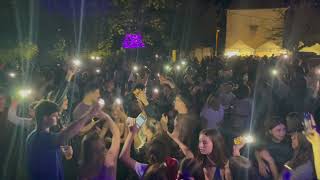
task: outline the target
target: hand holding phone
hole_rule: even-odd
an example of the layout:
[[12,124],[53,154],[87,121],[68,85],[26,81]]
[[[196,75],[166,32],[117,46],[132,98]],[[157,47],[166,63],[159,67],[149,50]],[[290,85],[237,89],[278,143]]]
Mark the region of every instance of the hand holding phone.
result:
[[146,116],[141,113],[140,113],[136,119],[136,126],[139,128],[141,128],[143,124],[144,124],[147,119]]

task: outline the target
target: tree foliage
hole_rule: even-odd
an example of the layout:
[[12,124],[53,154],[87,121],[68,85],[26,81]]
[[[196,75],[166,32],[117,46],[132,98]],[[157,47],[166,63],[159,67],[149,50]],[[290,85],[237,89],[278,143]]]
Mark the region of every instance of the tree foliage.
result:
[[49,51],[49,55],[53,58],[60,60],[63,60],[67,55],[67,47],[66,40],[63,38],[59,38],[56,43],[54,43],[52,50]]
[[151,47],[156,49],[161,48],[170,48],[168,43],[171,29],[172,21],[172,16],[175,12],[175,8],[178,6],[180,1],[160,0],[112,0],[112,9],[109,14],[107,14],[106,20],[104,23],[103,35],[103,39],[98,44],[97,48],[97,52],[103,53],[107,56],[112,54],[110,53],[116,50],[121,50],[122,41],[126,33],[139,33],[143,35],[143,40],[147,47]]
[[29,42],[19,42],[16,47],[9,49],[1,49],[0,52],[0,62],[3,63],[15,61],[20,60],[30,60],[37,56],[38,54],[38,47],[36,44]]

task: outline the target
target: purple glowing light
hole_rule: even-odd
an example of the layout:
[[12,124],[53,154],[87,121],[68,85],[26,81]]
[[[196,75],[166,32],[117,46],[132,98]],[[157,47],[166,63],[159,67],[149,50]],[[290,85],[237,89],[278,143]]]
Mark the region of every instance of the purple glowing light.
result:
[[145,45],[142,39],[142,36],[139,34],[126,34],[122,44],[122,47],[126,49],[143,48],[145,47]]

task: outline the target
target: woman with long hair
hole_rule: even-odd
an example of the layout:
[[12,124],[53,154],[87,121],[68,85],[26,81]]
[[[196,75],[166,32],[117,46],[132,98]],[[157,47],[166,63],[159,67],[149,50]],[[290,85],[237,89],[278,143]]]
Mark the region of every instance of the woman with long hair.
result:
[[131,148],[134,138],[137,134],[138,130],[139,130],[134,120],[130,120],[128,123],[129,129],[129,133],[126,139],[123,147],[120,154],[120,159],[126,166],[135,171],[139,179],[143,179],[149,177],[149,173],[153,174],[150,168],[152,168],[158,165],[165,164],[166,176],[170,180],[175,180],[178,169],[178,164],[177,160],[169,157],[169,149],[167,146],[167,142],[163,141],[159,136],[155,137],[146,147],[147,162],[143,163],[136,161],[131,155]]
[[107,124],[110,129],[113,136],[111,145],[109,149],[107,149],[103,138],[97,133],[89,134],[83,139],[82,146],[83,161],[82,161],[80,169],[80,180],[116,180],[116,173],[117,161],[120,148],[120,134],[119,130],[117,126],[113,121],[107,114],[103,113],[104,115],[103,119],[106,119]]
[[205,129],[200,132],[199,138],[198,153],[198,154],[197,158],[201,165],[204,171],[205,177],[206,180],[212,180],[212,179],[216,180],[218,179],[223,180],[227,180],[231,179],[230,172],[228,165],[228,159],[226,153],[225,145],[223,136],[222,136],[218,130],[212,129]]
[[298,179],[311,180],[316,179],[315,176],[315,170],[313,164],[313,155],[312,146],[311,144],[304,135],[303,132],[304,128],[302,124],[303,120],[303,116],[299,113],[289,113],[286,118],[287,121],[288,131],[290,133],[292,144],[291,143],[293,150],[293,156],[285,165],[287,171],[286,171],[281,175],[285,178],[290,178],[290,180],[300,180]]

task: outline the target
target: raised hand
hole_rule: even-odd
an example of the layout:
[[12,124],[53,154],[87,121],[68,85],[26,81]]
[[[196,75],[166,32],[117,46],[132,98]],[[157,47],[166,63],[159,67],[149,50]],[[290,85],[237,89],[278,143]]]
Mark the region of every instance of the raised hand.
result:
[[306,137],[311,144],[319,144],[320,142],[320,136],[319,132],[317,132],[316,128],[316,124],[314,119],[312,115],[310,114],[311,119],[309,120],[304,120],[304,123],[303,124],[305,129],[304,132],[303,132]]
[[133,118],[128,117],[127,120],[127,124],[130,132],[133,134],[137,133],[139,129],[138,128],[136,124],[135,119]]
[[135,97],[142,103],[143,103],[144,106],[147,106],[148,104],[148,102],[146,94],[144,91],[138,90],[140,91],[138,91],[135,93]]
[[167,116],[163,114],[160,120],[160,122],[161,126],[164,131],[168,131],[168,117]]

